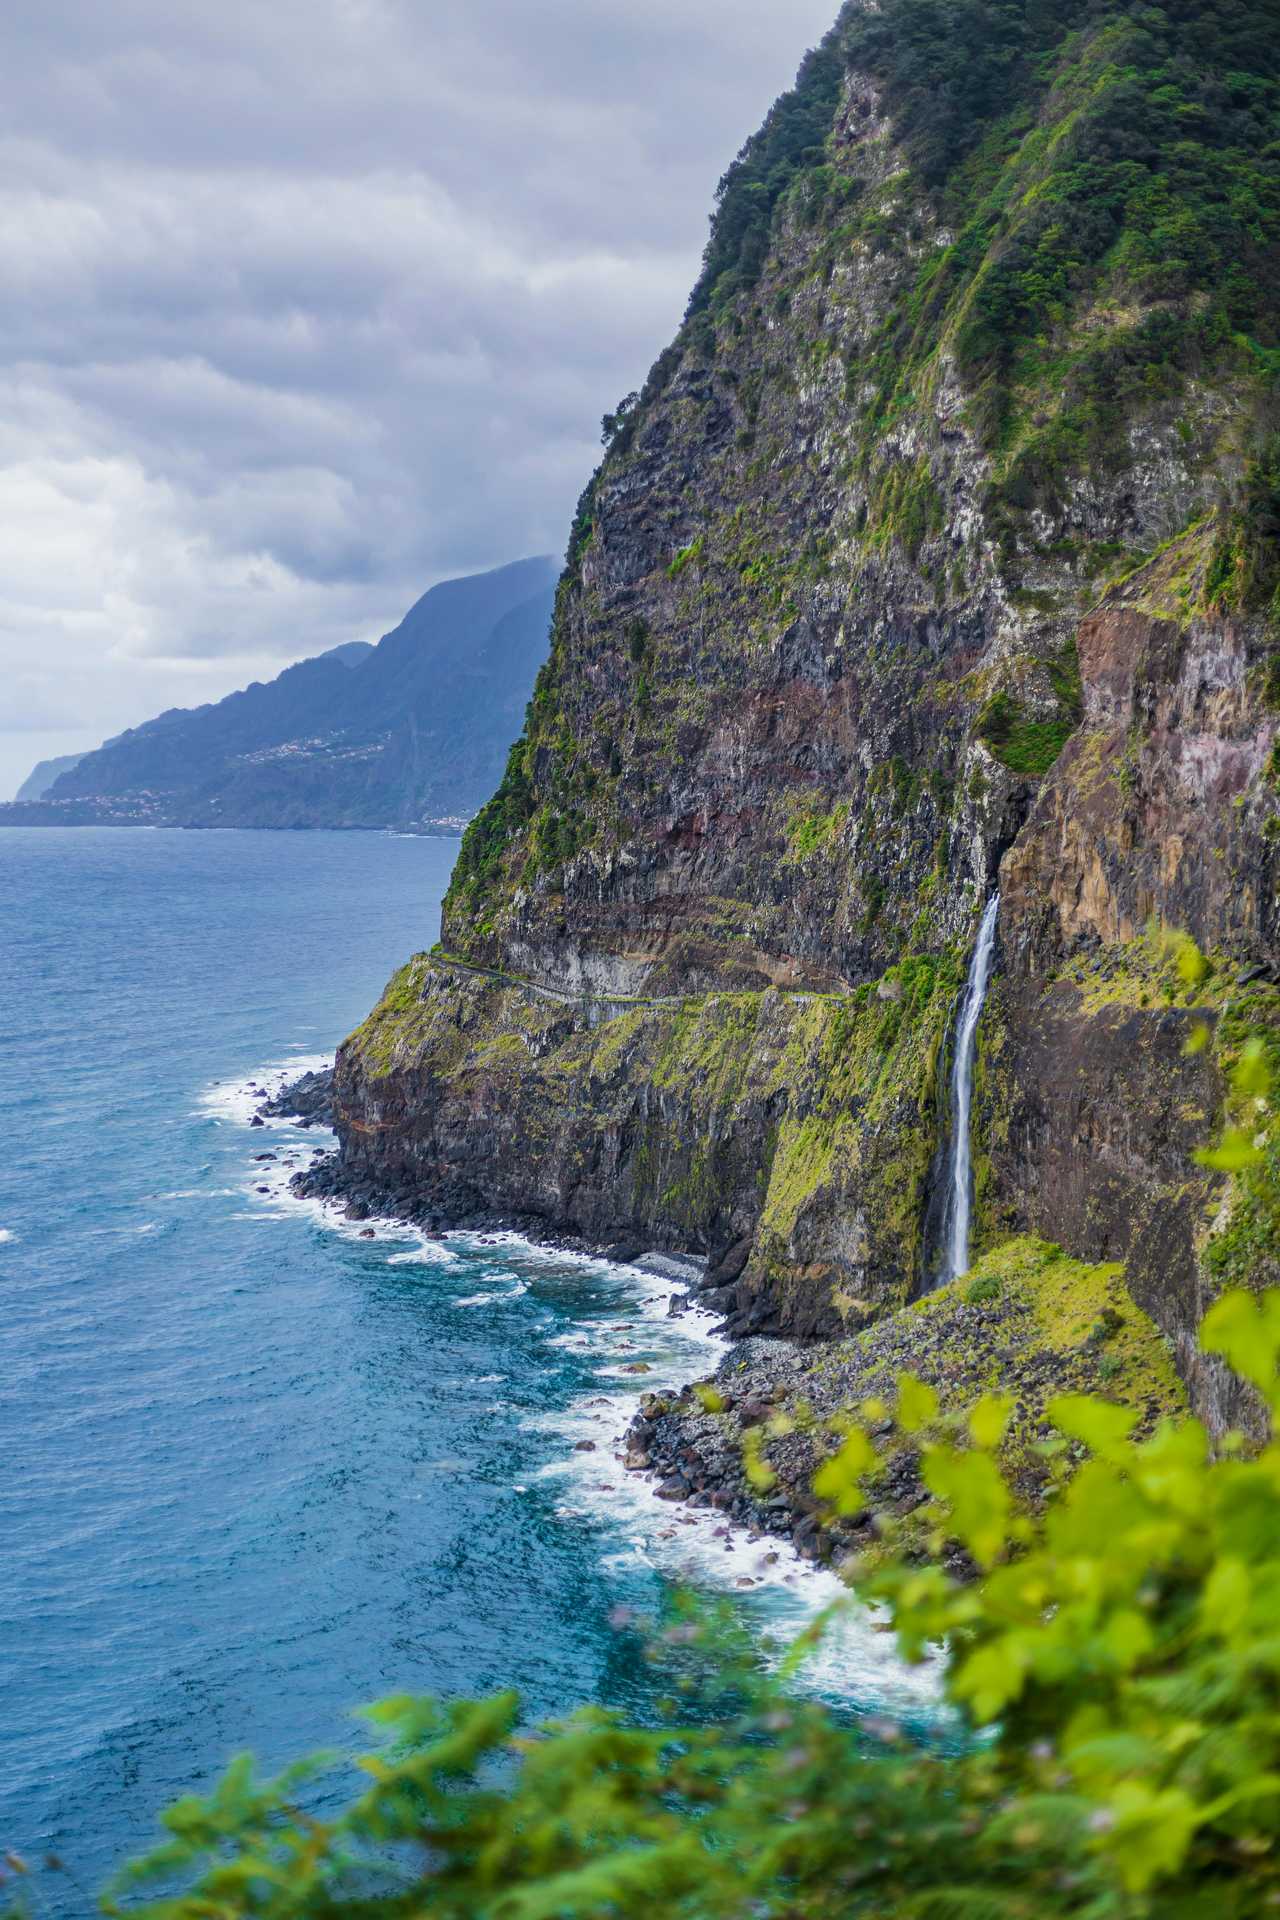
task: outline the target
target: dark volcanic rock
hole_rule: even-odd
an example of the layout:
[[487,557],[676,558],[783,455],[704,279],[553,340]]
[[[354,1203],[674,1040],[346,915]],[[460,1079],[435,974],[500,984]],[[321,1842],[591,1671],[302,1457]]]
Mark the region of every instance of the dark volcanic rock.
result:
[[285,1088],[273,1099],[266,1101],[260,1110],[266,1117],[297,1118],[328,1126],[333,1124],[333,1092],[334,1070],[329,1068],[306,1073]]
[[[1129,1400],[1139,1411],[1141,1432],[1185,1405],[1168,1344],[1128,1298],[1116,1267],[1088,1267],[1035,1240],[1019,1240],[979,1263],[972,1278],[954,1284],[847,1340],[806,1346],[775,1339],[747,1339],[729,1352],[711,1379],[670,1396],[648,1396],[627,1434],[628,1465],[654,1473],[661,1498],[677,1498],[680,1484],[744,1524],[792,1541],[806,1557],[830,1558],[868,1550],[888,1526],[910,1523],[927,1502],[915,1438],[898,1432],[891,1416],[901,1374],[909,1373],[934,1387],[946,1408],[961,1411],[993,1387],[1017,1387],[1003,1461],[1025,1499],[1035,1502],[1044,1488],[1046,1468],[1033,1443],[1047,1434],[1046,1407],[1058,1393],[1092,1391]],[[839,1517],[825,1510],[812,1491],[813,1474],[840,1440],[827,1421],[848,1414],[863,1421],[885,1464],[868,1486],[868,1507],[856,1516]],[[775,1479],[767,1488],[753,1485],[744,1468],[743,1435],[762,1429],[763,1461]],[[907,1526],[908,1547],[920,1544]]]

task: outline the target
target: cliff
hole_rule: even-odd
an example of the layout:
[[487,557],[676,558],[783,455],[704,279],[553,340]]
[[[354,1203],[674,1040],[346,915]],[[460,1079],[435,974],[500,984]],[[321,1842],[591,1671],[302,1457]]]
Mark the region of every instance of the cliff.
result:
[[491,791],[547,650],[555,571],[547,559],[533,559],[435,586],[376,647],[356,641],[292,666],[278,676],[195,710],[172,710],[71,762],[26,803],[0,807],[0,825],[97,823],[240,827],[416,827],[470,816]]
[[38,762],[17,792],[15,799],[20,802],[34,801],[42,798],[60,775],[74,767],[82,756],[78,754],[70,754]]
[[678,338],[615,416],[609,454],[582,499],[558,595],[550,654],[498,791],[467,832],[436,949],[412,960],[338,1058],[337,1113],[345,1178],[446,1214],[500,1210],[602,1243],[636,1241],[705,1251],[736,1329],[846,1338],[925,1289],[934,1274],[946,1063],[955,1003],[983,902],[1000,887],[997,970],[979,1034],[976,1230],[980,1248],[1029,1232],[1086,1261],[1120,1263],[1132,1297],[1176,1348],[1197,1405],[1220,1423],[1236,1410],[1228,1385],[1193,1364],[1189,1331],[1242,1245],[1269,1259],[1274,1226],[1256,1194],[1193,1158],[1223,1115],[1227,1071],[1247,1029],[1275,1022],[1278,808],[1274,775],[1280,455],[1276,426],[1280,69],[1266,6],[1010,8],[888,0],[876,11],[851,6],[723,180],[704,270]]

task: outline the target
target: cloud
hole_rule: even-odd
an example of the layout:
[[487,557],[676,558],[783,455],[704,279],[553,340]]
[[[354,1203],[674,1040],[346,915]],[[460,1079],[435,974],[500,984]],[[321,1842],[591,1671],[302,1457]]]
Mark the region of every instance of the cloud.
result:
[[534,551],[562,551],[572,506],[597,456],[599,415],[638,381],[675,327],[695,273],[716,179],[836,10],[832,0],[551,0],[253,0],[119,0],[109,8],[49,0],[0,26],[8,103],[0,155],[0,234],[8,289],[0,319],[0,790],[17,786],[33,734],[99,738],[170,704],[209,698],[344,638],[378,637],[432,581]]

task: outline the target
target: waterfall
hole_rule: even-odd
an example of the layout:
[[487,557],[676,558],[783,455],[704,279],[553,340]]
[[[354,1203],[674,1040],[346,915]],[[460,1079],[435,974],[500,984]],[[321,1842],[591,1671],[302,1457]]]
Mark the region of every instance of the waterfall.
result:
[[966,1271],[969,1263],[969,1243],[972,1197],[971,1114],[976,1032],[988,987],[993,957],[999,898],[998,892],[988,902],[981,921],[957,1021],[951,1084],[951,1137],[947,1170],[942,1261],[938,1284],[944,1284]]

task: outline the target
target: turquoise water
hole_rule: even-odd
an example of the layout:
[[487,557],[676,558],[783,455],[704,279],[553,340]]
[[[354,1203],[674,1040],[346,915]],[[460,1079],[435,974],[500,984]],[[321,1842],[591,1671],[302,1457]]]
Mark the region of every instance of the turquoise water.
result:
[[[464,1695],[515,1684],[532,1718],[595,1699],[649,1711],[650,1669],[608,1617],[621,1603],[652,1612],[677,1580],[727,1595],[762,1634],[798,1627],[835,1589],[788,1558],[765,1563],[766,1543],[724,1540],[719,1519],[676,1513],[621,1467],[614,1445],[639,1389],[705,1372],[720,1352],[706,1323],[666,1317],[669,1283],[500,1238],[453,1237],[443,1248],[384,1224],[371,1242],[285,1191],[318,1137],[287,1124],[250,1131],[247,1086],[324,1054],[363,1016],[396,963],[433,940],[455,843],[368,835],[80,830],[0,832],[0,1674],[0,1851],[58,1852],[86,1886],[151,1838],[155,1808],[210,1781],[231,1752],[252,1746],[271,1767],[318,1743],[346,1747],[359,1739],[346,1710],[395,1688]],[[894,1668],[884,1636],[852,1622],[814,1682],[857,1702],[918,1703],[928,1683]],[[55,1910],[83,1910],[74,1886],[53,1878],[45,1893]]]

